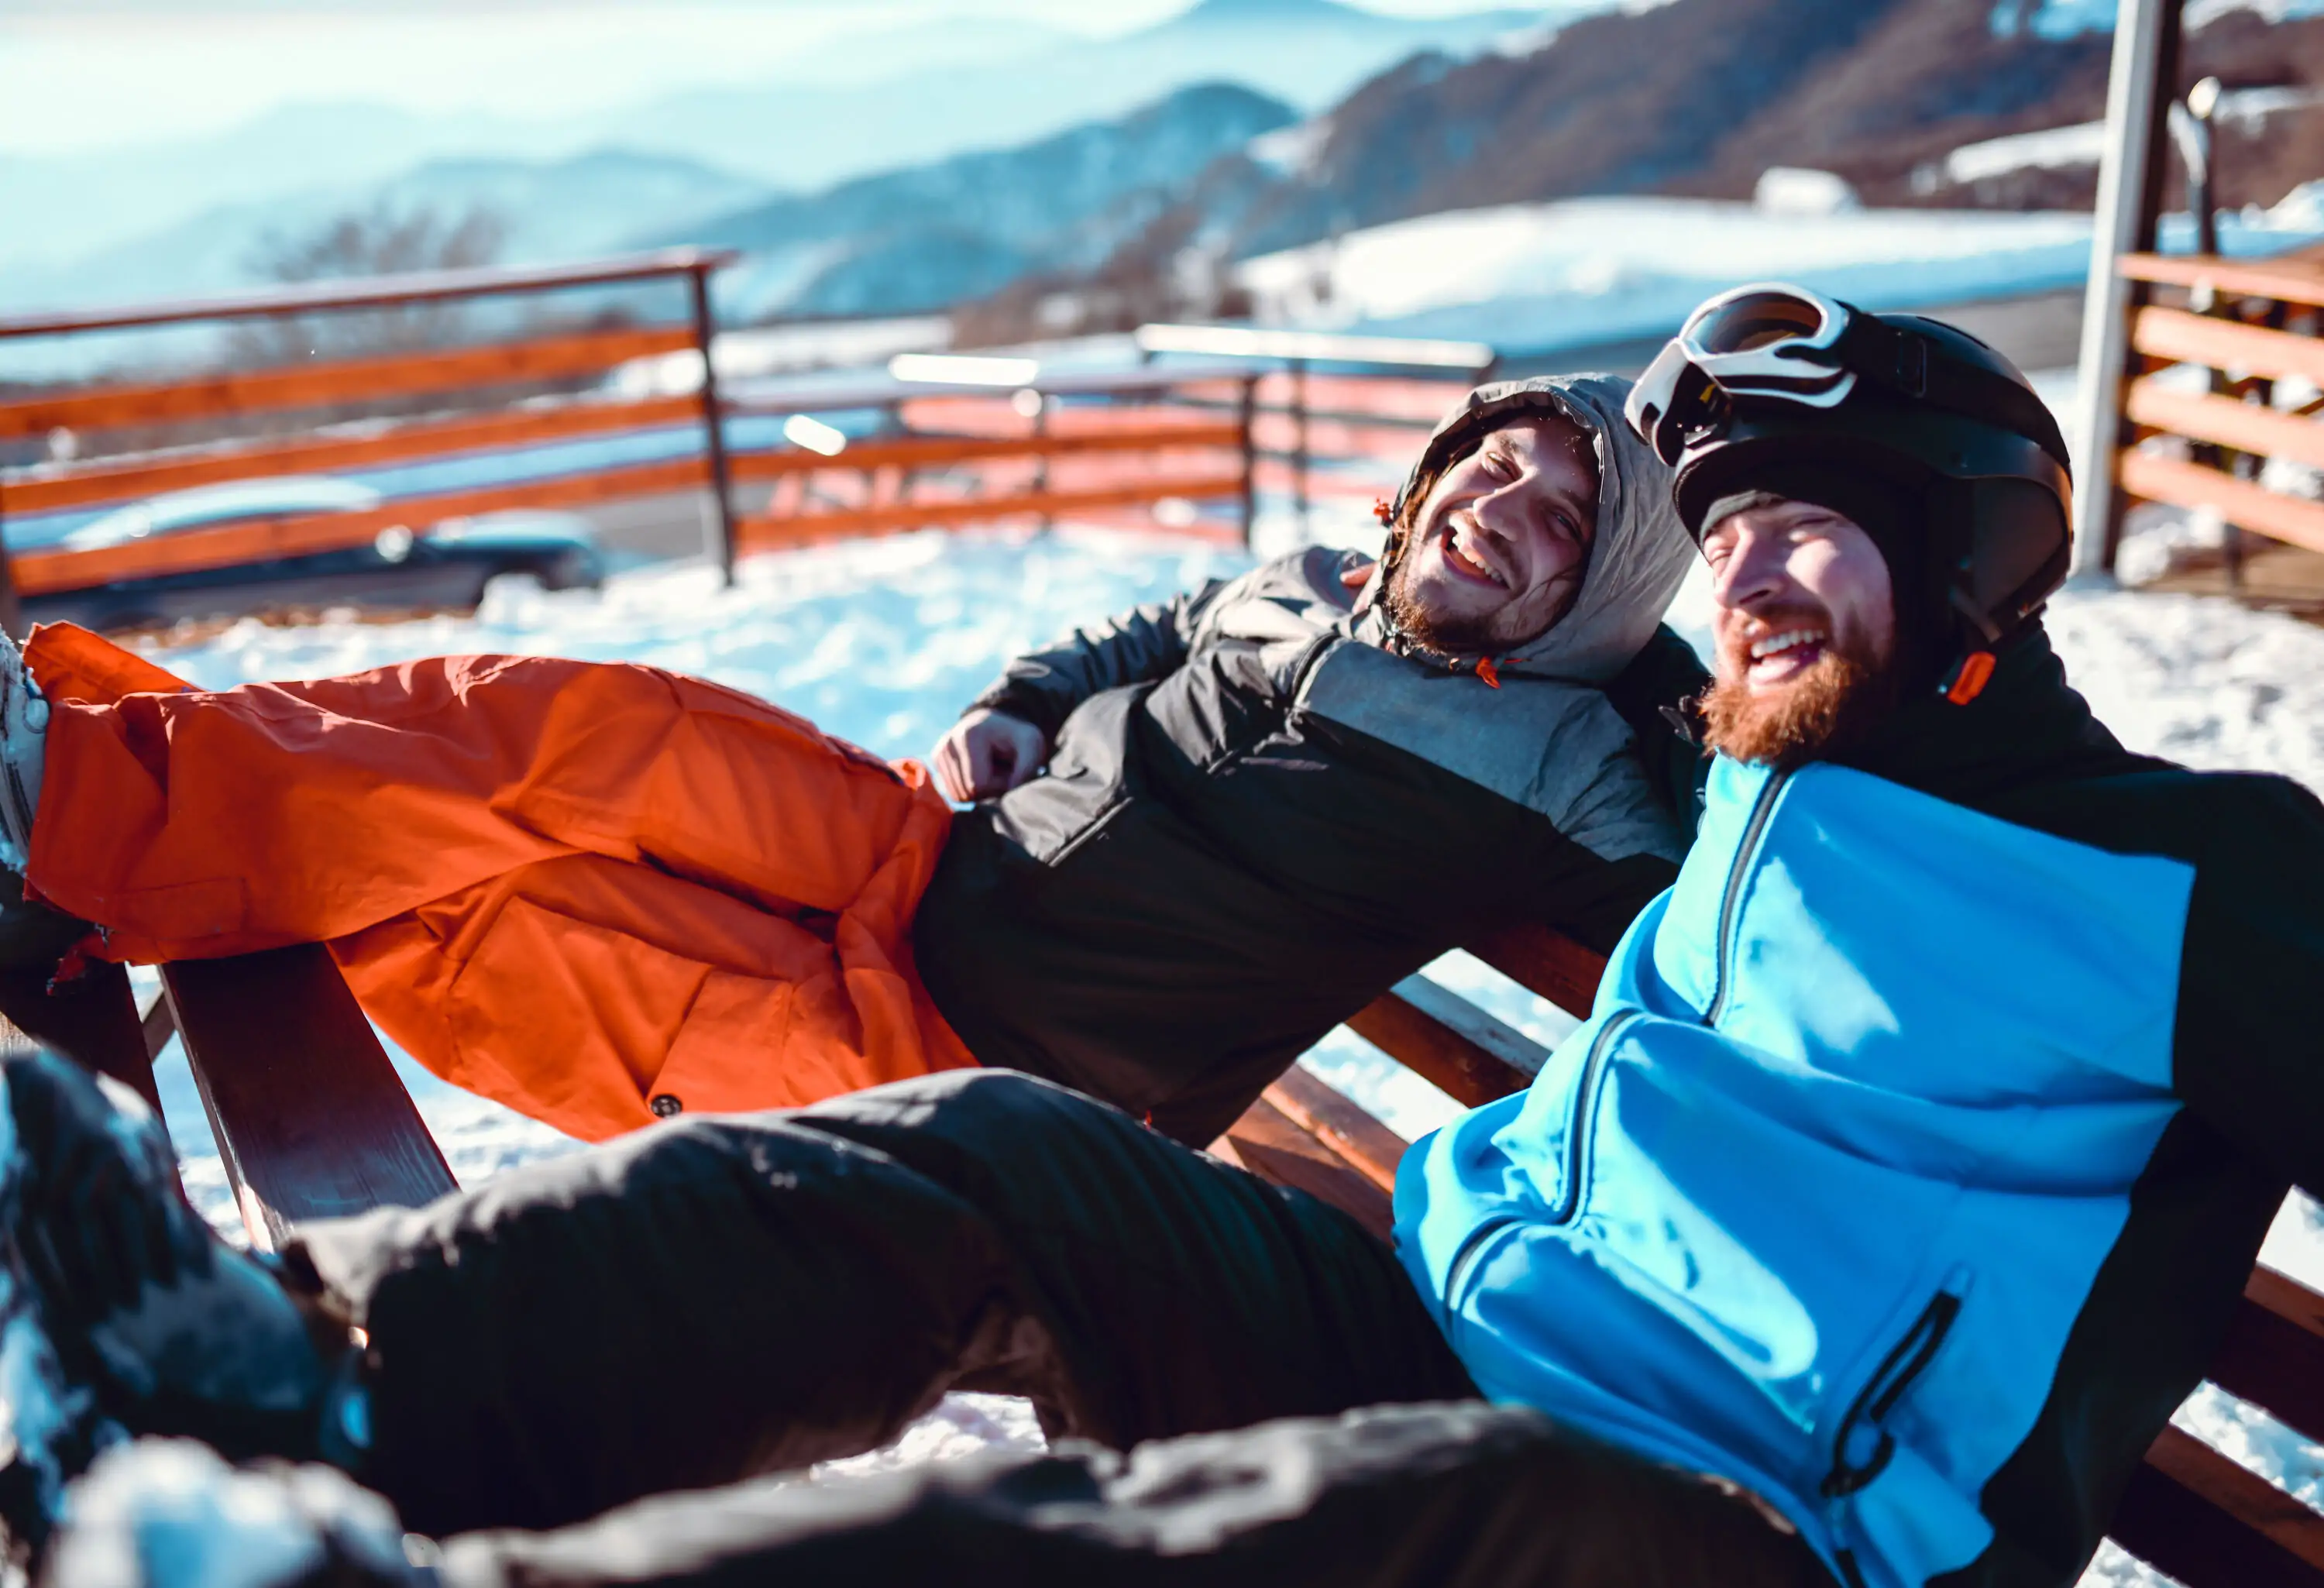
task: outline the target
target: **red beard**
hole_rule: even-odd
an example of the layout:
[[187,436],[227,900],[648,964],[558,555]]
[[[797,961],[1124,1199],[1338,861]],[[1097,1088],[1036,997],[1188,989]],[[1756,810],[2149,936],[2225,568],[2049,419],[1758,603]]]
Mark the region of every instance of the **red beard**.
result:
[[[1892,712],[1899,693],[1891,659],[1875,653],[1856,635],[1835,635],[1821,655],[1797,678],[1777,690],[1755,693],[1747,683],[1749,640],[1740,638],[1722,648],[1720,676],[1702,699],[1708,747],[1738,761],[1789,770],[1847,748]],[[1780,613],[1767,618],[1770,625],[1793,614]]]

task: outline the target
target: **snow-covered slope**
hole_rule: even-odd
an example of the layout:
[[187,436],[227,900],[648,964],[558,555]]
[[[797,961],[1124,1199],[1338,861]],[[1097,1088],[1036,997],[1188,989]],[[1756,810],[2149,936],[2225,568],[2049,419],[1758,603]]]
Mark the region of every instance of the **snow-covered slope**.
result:
[[[1351,232],[1333,241],[1259,256],[1236,267],[1263,319],[1324,329],[1489,340],[1507,355],[1668,334],[1709,293],[1753,280],[1794,280],[1877,310],[1939,304],[2080,285],[2087,274],[2091,223],[2087,214],[1936,210],[1866,210],[1801,219],[1738,202],[1607,197],[1453,211]],[[2229,253],[2277,251],[2313,238],[2312,217],[2289,205],[2273,219],[2230,223],[2221,241]]]

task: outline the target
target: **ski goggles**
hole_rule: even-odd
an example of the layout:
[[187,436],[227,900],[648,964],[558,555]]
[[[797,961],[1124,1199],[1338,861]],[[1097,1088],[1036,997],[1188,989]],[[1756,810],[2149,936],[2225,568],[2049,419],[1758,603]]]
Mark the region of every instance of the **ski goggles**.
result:
[[1724,428],[1736,397],[1773,400],[1816,409],[1835,409],[1853,393],[1860,373],[1849,356],[1865,324],[1879,325],[1839,301],[1810,290],[1775,282],[1743,286],[1714,297],[1697,309],[1640,377],[1626,403],[1626,419],[1666,465],[1676,466],[1691,438]]

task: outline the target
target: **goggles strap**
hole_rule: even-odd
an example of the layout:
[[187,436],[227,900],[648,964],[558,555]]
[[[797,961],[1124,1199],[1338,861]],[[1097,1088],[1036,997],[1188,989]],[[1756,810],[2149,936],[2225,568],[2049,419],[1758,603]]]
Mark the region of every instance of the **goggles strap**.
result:
[[2017,383],[1992,373],[1944,357],[1932,357],[1927,340],[1911,330],[1891,327],[1865,313],[1855,312],[1837,350],[1846,364],[1866,380],[1907,398],[2035,439],[2055,422],[2039,398]]

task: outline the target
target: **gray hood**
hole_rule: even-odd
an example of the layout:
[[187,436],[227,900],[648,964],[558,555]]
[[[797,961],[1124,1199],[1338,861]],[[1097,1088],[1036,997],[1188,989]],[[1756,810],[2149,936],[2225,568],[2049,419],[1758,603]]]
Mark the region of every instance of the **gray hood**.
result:
[[[1632,383],[1615,375],[1582,374],[1499,383],[1477,388],[1437,427],[1393,503],[1390,523],[1401,523],[1410,497],[1453,450],[1509,416],[1547,410],[1562,414],[1591,436],[1599,474],[1598,525],[1581,589],[1566,615],[1545,633],[1508,655],[1493,658],[1497,668],[1583,683],[1602,684],[1632,660],[1654,633],[1697,550],[1672,504],[1672,473],[1629,429],[1621,411]],[[1401,654],[1465,672],[1478,659],[1438,656],[1397,632],[1375,596],[1402,553],[1407,534],[1397,531],[1359,603],[1354,636]]]

